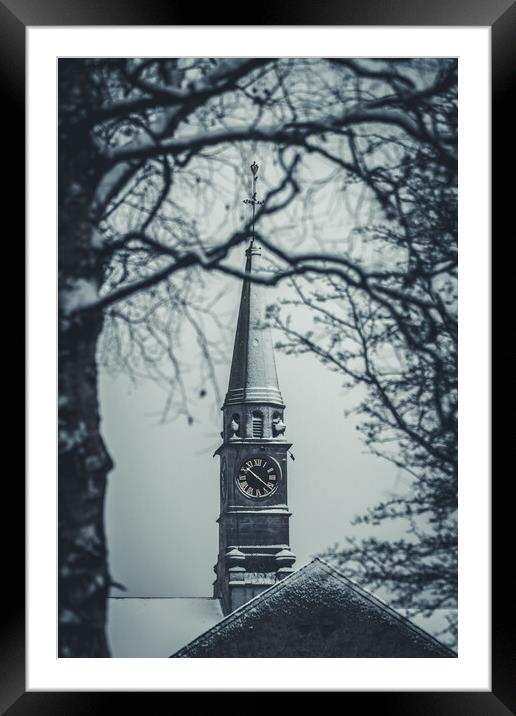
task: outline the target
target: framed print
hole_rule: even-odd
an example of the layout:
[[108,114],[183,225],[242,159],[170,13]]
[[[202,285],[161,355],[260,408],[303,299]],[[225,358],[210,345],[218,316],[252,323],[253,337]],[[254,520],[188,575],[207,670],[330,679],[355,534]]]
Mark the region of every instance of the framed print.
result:
[[[508,505],[490,484],[489,302],[490,90],[495,164],[509,131],[505,106],[514,74],[510,47],[516,16],[510,4],[439,9],[420,3],[383,10],[374,6],[300,8],[288,19],[279,5],[267,9],[264,25],[193,25],[158,3],[99,9],[81,4],[2,2],[3,81],[14,118],[26,86],[28,283],[27,622],[17,600],[2,647],[2,698],[9,713],[81,713],[112,705],[112,692],[225,691],[341,691],[393,713],[509,713],[514,704],[510,654],[510,607],[502,581]],[[494,183],[493,215],[502,218],[510,186]],[[21,531],[9,552],[17,585],[21,585]],[[404,533],[393,530],[393,518],[404,519]],[[458,611],[458,642],[452,627]]]

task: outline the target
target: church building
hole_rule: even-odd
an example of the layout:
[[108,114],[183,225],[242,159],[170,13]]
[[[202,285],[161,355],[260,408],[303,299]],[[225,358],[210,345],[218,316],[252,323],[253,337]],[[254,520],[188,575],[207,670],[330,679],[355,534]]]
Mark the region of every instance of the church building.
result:
[[[378,657],[450,658],[458,656],[411,619],[392,608],[321,559],[316,559],[296,570],[289,537],[288,478],[289,451],[292,445],[287,438],[285,408],[278,381],[270,330],[265,325],[265,288],[250,278],[261,273],[262,251],[254,238],[254,217],[258,166],[253,162],[253,195],[245,202],[253,205],[253,234],[245,255],[245,269],[228,388],[222,409],[222,443],[215,453],[220,459],[220,488],[219,541],[212,598],[202,599],[158,600],[110,599],[112,656],[172,656],[176,658],[257,657]],[[130,624],[131,615],[141,626],[132,647],[123,646],[118,634],[138,627]],[[156,629],[156,646],[148,648],[149,653],[136,653],[139,644],[149,638],[149,630]],[[182,621],[190,623],[189,631],[180,626]]]

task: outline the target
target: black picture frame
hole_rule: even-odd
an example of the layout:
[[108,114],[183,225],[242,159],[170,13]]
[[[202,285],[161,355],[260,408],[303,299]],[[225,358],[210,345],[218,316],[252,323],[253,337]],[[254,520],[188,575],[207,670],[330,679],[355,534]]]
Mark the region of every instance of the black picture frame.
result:
[[[294,9],[277,0],[265,7],[257,6],[238,16],[238,22],[220,6],[214,4],[203,9],[204,25],[377,25],[490,26],[492,35],[492,137],[493,175],[492,204],[493,230],[500,238],[505,227],[506,247],[512,234],[513,180],[504,180],[502,170],[510,161],[510,147],[514,142],[514,119],[508,108],[515,76],[514,49],[516,33],[516,4],[511,0],[362,0],[352,3],[323,0],[316,3],[297,3]],[[10,183],[9,213],[16,218],[13,234],[21,234],[25,209],[24,199],[25,93],[25,39],[27,26],[92,25],[192,25],[200,10],[158,0],[0,0],[0,83],[3,99],[3,117],[9,137],[3,152],[4,172],[9,171]],[[508,546],[512,543],[513,506],[505,495],[504,480],[499,469],[492,485],[492,691],[416,692],[346,692],[340,695],[347,707],[358,697],[361,706],[399,715],[505,715],[516,712],[516,678],[514,598],[508,586],[511,572]],[[142,705],[140,693],[122,693],[25,691],[24,486],[19,469],[9,469],[4,495],[15,518],[4,541],[4,604],[2,610],[5,622],[0,645],[0,710],[14,716],[25,714],[90,714],[121,707],[120,698],[130,698],[132,707]],[[498,295],[492,299],[492,328],[499,326],[509,301],[510,278],[498,276]],[[510,421],[499,421],[492,442],[492,458],[505,454],[501,449],[509,442]],[[145,699],[166,699],[170,708],[174,693],[143,692]],[[494,371],[493,389],[503,380],[503,373],[510,374],[510,367],[505,371]],[[508,367],[511,355],[506,348],[502,354]],[[24,245],[21,235],[17,240],[18,249]],[[5,157],[8,144],[12,157]],[[510,263],[504,260],[506,272]]]

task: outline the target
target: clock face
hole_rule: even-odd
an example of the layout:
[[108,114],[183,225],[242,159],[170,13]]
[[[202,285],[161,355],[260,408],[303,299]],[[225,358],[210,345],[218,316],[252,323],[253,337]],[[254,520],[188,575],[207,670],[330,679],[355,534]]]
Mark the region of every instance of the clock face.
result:
[[274,493],[278,487],[281,476],[280,466],[273,458],[266,456],[253,456],[246,459],[240,466],[236,479],[237,484],[240,490],[246,497],[255,498],[264,498]]

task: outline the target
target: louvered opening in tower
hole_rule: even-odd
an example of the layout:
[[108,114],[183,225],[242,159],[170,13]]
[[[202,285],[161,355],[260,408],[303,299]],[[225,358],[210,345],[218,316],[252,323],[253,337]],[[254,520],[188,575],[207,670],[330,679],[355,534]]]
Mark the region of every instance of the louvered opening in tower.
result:
[[252,415],[252,436],[255,438],[263,438],[263,415],[259,411],[255,411]]

